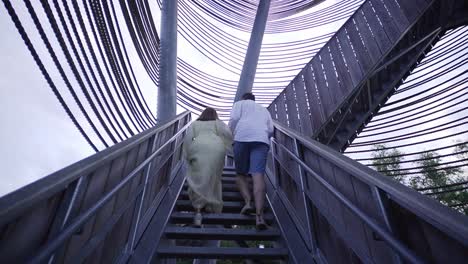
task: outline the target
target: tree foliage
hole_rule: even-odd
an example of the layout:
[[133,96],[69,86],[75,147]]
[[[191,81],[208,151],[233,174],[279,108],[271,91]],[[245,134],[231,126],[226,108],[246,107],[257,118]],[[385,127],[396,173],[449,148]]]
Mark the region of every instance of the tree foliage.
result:
[[371,156],[374,158],[372,162],[372,166],[378,171],[383,174],[391,177],[400,182],[404,179],[399,175],[399,171],[397,171],[401,169],[401,163],[403,159],[402,157],[403,153],[396,149],[387,149],[385,145],[374,145],[374,151]]
[[[429,196],[434,198],[446,205],[451,206],[460,211],[468,215],[468,189],[459,188],[466,185],[446,186],[448,185],[460,183],[467,180],[463,173],[464,172],[460,167],[444,165],[439,153],[432,151],[428,151],[420,154],[415,164],[419,174],[410,176],[400,175],[402,157],[403,153],[396,149],[391,149],[387,148],[383,145],[376,145],[372,155],[374,159],[372,165],[376,170],[405,184],[405,176],[410,186],[416,189],[420,188],[435,187],[442,186],[439,188],[435,188],[427,193],[435,193]],[[457,145],[453,152],[459,160],[468,159],[468,143]]]
[[[427,187],[444,186],[459,183],[465,180],[462,175],[462,169],[455,167],[445,166],[441,164],[442,162],[440,156],[437,152],[426,152],[420,155],[421,162],[420,160],[417,164],[421,166],[420,170],[419,183],[423,187]],[[455,191],[460,186],[456,186],[452,187],[443,187],[433,190],[439,194],[431,195],[432,197],[449,206],[468,203],[468,194],[467,190]],[[459,208],[466,214],[468,214],[468,206],[463,206]]]

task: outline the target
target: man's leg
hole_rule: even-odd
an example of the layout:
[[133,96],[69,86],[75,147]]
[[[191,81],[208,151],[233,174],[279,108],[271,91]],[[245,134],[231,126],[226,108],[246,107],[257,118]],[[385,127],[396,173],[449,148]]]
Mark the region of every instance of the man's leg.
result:
[[241,212],[241,213],[245,214],[246,213],[250,213],[252,206],[252,202],[251,204],[252,199],[252,195],[251,195],[248,183],[247,178],[245,175],[237,174],[236,178],[236,182],[239,190],[245,202],[245,205]]
[[269,147],[268,145],[260,142],[256,142],[252,149],[251,153],[250,162],[251,167],[250,170],[252,174],[253,182],[253,190],[257,217],[256,221],[256,225],[258,229],[266,229],[266,224],[263,215],[265,200],[265,183],[264,176],[266,165],[266,161],[268,153]]
[[240,193],[244,200],[245,204],[241,211],[242,214],[251,213],[253,209],[251,201],[252,201],[252,196],[250,192],[246,175],[247,175],[249,168],[250,161],[249,156],[249,148],[248,143],[242,142],[234,142],[234,146],[233,150],[236,169],[236,183]]
[[253,182],[253,189],[255,205],[256,209],[256,213],[262,222],[263,220],[263,214],[265,199],[265,187],[264,174],[262,173],[254,173],[252,174]]

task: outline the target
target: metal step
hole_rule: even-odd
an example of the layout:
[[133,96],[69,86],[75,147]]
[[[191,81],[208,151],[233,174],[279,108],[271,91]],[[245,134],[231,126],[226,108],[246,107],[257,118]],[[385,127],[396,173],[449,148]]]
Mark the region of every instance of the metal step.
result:
[[[255,216],[246,215],[242,215],[238,213],[223,213],[219,214],[210,213],[206,214],[203,214],[203,224],[217,224],[240,225],[255,225]],[[171,223],[180,224],[189,224],[193,222],[194,213],[173,212],[170,219]],[[272,214],[265,214],[264,219],[270,224],[273,222],[274,218]]]
[[[230,183],[224,183],[226,184],[222,184],[222,189],[224,193],[224,191],[231,192],[238,192],[238,188],[236,184]],[[186,182],[183,187],[183,190],[187,190],[188,186],[188,185]],[[250,185],[251,190],[252,189],[252,185]]]
[[[236,182],[236,177],[224,176],[220,179],[222,179],[222,183],[225,184],[235,184]],[[252,182],[251,177],[247,177],[247,181],[250,183]]]
[[270,228],[266,230],[258,231],[255,229],[244,229],[236,228],[232,229],[228,228],[204,228],[182,227],[168,226],[165,230],[165,234],[166,238],[171,239],[186,239],[209,240],[273,240],[279,238],[281,234],[279,230],[275,228]]
[[[227,201],[223,203],[223,212],[230,213],[239,213],[242,208],[245,204],[243,202],[239,202]],[[179,200],[176,202],[175,209],[177,211],[193,211],[193,207],[191,202],[187,200]]]
[[[244,202],[234,201],[227,201],[223,203],[223,212],[230,213],[240,213],[240,211],[244,205]],[[177,202],[176,200],[175,210],[178,211],[192,211],[194,210],[191,202],[187,200],[178,200]]]
[[[244,201],[244,200],[239,192],[223,192],[223,196],[222,197],[223,201]],[[184,190],[183,192],[182,190],[179,196],[179,199],[185,200],[189,200],[188,191]]]
[[177,246],[162,246],[158,248],[157,253],[161,258],[193,258],[216,259],[286,259],[289,251],[285,248],[266,248],[262,249],[258,248],[227,248],[205,247],[197,247],[195,251],[193,247]]
[[234,171],[223,171],[223,174],[221,175],[228,177],[234,177],[236,176],[236,172]]
[[[223,213],[235,213],[239,214],[241,210],[244,205],[244,202],[234,201],[226,201],[224,202],[223,203]],[[183,211],[190,212],[194,211],[191,201],[187,200],[178,200],[176,203],[175,207],[175,211]],[[265,205],[264,211],[265,213],[269,211],[270,211],[268,205]]]
[[222,180],[222,184],[234,184],[236,183],[236,179],[233,177],[224,177],[224,176],[220,179]]

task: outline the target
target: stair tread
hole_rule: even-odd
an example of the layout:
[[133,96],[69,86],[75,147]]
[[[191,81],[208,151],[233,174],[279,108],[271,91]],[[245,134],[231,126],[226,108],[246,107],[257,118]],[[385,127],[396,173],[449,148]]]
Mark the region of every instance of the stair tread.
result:
[[[253,224],[255,221],[255,216],[251,215],[244,215],[237,213],[209,213],[207,214],[203,214],[203,223],[208,224]],[[194,212],[173,212],[171,216],[171,221],[178,223],[191,223],[193,220]],[[267,222],[271,222],[275,219],[272,214],[265,214],[264,217]]]
[[[223,183],[236,183],[236,177],[226,176],[222,176],[222,178],[221,178]],[[247,177],[247,181],[250,183],[252,182],[251,177]]]
[[[223,184],[222,185],[222,190],[224,191],[237,192],[238,190],[238,188],[236,184],[234,183],[225,183]],[[183,190],[186,190],[188,188],[188,184],[186,183],[184,183]],[[252,185],[250,183],[249,187],[252,189]]]
[[184,227],[168,226],[165,230],[165,236],[171,239],[176,239],[180,238],[187,239],[191,238],[194,239],[226,240],[244,239],[259,240],[269,240],[278,238],[281,234],[279,230],[275,228],[270,228],[266,230],[258,231],[256,229],[224,228],[204,228]]
[[215,258],[219,259],[226,258],[247,259],[251,258],[260,259],[275,259],[286,258],[288,254],[288,250],[285,248],[237,248],[215,247],[196,247],[196,250],[192,247],[184,246],[160,246],[157,251],[159,256],[164,257],[175,257],[198,258]]
[[[233,207],[242,207],[244,204],[244,202],[236,201],[226,201],[224,202],[223,203],[224,207],[228,206]],[[187,200],[180,200],[180,199],[176,201],[176,204],[185,205],[187,205],[186,204],[191,206],[192,205],[191,201]]]
[[[223,213],[240,213],[241,210],[244,205],[244,201],[224,201],[223,204]],[[188,211],[192,212],[194,209],[190,200],[180,200],[180,199],[176,201],[175,211]],[[269,210],[269,208],[268,204],[266,204],[264,209],[265,211]]]
[[[228,201],[242,201],[244,200],[239,192],[223,192],[222,195],[223,200]],[[188,191],[186,190],[182,190],[179,196],[179,199],[188,199]]]
[[[224,201],[223,204],[223,212],[232,212],[239,213],[245,203],[238,201]],[[176,203],[176,210],[181,211],[194,211],[191,201],[187,200],[177,200]]]

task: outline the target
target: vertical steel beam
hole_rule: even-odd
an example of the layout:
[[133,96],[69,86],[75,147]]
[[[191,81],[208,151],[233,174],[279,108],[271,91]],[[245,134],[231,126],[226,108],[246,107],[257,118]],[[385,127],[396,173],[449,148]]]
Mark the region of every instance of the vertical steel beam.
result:
[[160,57],[159,71],[160,75],[158,90],[158,95],[157,118],[159,122],[169,120],[176,115],[177,87],[177,4],[178,0],[162,0],[161,21]]
[[[375,186],[373,186],[372,189],[372,193],[377,202],[378,210],[379,210],[385,224],[385,226],[389,232],[394,233],[394,230],[393,225],[390,219],[388,209],[388,199],[384,193],[379,189]],[[399,264],[403,263],[401,256],[396,253],[394,253],[394,263]]]
[[269,10],[270,4],[270,0],[260,0],[258,7],[247,50],[236,94],[235,102],[241,99],[241,97],[244,93],[251,92],[254,80],[259,56],[264,33],[267,21]]

